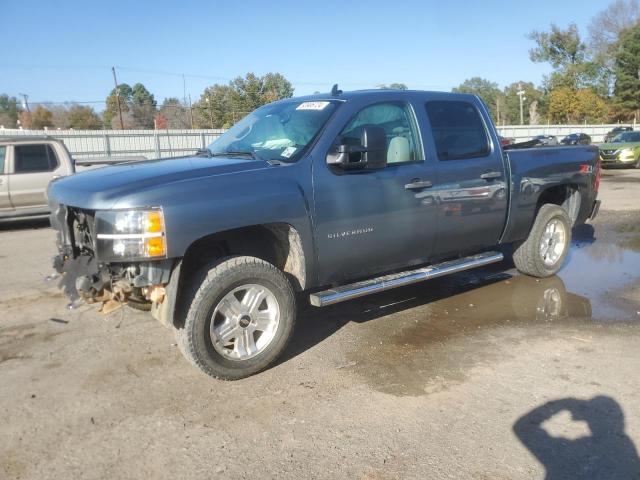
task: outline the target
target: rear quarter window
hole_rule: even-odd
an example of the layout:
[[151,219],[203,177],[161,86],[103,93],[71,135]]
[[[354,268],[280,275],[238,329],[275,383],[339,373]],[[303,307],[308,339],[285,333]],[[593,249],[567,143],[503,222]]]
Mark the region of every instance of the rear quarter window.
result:
[[489,139],[484,123],[477,109],[473,104],[463,101],[431,101],[426,104],[426,108],[438,157],[442,161],[474,158],[486,156],[490,153]]
[[57,158],[50,144],[35,144],[31,145],[20,145],[14,147],[14,173],[31,173],[53,171],[58,167],[59,163]]
[[5,164],[6,150],[6,146],[0,146],[0,175],[4,174],[5,172]]

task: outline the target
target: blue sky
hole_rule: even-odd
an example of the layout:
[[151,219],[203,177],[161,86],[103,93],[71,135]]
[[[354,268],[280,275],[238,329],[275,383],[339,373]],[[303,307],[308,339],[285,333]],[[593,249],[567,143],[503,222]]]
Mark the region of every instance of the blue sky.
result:
[[471,76],[482,76],[503,86],[519,79],[539,83],[549,67],[529,61],[527,31],[547,28],[552,21],[562,26],[574,21],[586,37],[588,21],[611,1],[541,0],[535,2],[487,1],[318,1],[164,1],[60,1],[2,0],[3,25],[0,31],[0,44],[5,46],[0,57],[0,93],[27,93],[31,101],[102,101],[113,86],[110,67],[115,64],[120,82],[143,82],[160,102],[166,96],[183,97],[183,72],[186,76],[186,90],[195,101],[205,86],[226,81],[251,70],[256,73],[281,72],[294,84],[296,95],[328,90],[336,81],[345,89],[369,88],[381,83],[401,82],[418,89],[449,90]]

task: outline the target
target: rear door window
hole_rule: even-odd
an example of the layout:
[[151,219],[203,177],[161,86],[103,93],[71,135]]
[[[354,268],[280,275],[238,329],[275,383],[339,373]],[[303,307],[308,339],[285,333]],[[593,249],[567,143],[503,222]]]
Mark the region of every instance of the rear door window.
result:
[[443,161],[484,157],[490,153],[490,147],[487,132],[481,116],[476,107],[467,101],[447,101],[431,101],[426,104],[426,110],[430,122],[435,145],[439,160]]
[[47,144],[36,144],[32,145],[18,145],[14,147],[14,173],[29,173],[53,171],[58,167],[59,163],[51,145]]
[[3,175],[5,171],[5,166],[6,150],[6,146],[0,146],[0,175]]

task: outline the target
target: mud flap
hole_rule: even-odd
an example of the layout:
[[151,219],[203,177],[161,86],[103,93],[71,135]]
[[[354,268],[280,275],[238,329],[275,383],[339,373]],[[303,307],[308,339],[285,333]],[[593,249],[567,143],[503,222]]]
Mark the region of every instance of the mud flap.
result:
[[601,201],[599,200],[595,200],[589,218],[591,220],[595,219],[599,211],[600,205],[601,205]]
[[182,262],[180,260],[172,270],[168,284],[166,286],[166,293],[162,302],[162,303],[152,303],[151,313],[153,317],[166,327],[170,327],[174,325],[174,318],[176,310],[176,306],[178,290],[180,279],[181,266]]

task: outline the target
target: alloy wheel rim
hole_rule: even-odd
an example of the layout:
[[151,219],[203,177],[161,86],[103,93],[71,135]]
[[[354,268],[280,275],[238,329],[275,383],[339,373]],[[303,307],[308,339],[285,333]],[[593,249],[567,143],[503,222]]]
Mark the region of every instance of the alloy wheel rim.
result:
[[246,360],[256,356],[266,349],[274,339],[280,320],[280,309],[274,293],[263,285],[253,284],[247,284],[235,288],[229,292],[220,300],[213,313],[210,324],[210,338],[215,351],[227,359],[239,361]]
[[563,254],[565,249],[566,233],[564,224],[559,219],[555,218],[547,223],[541,239],[539,249],[541,257],[545,266],[550,267],[555,265],[559,260]]

